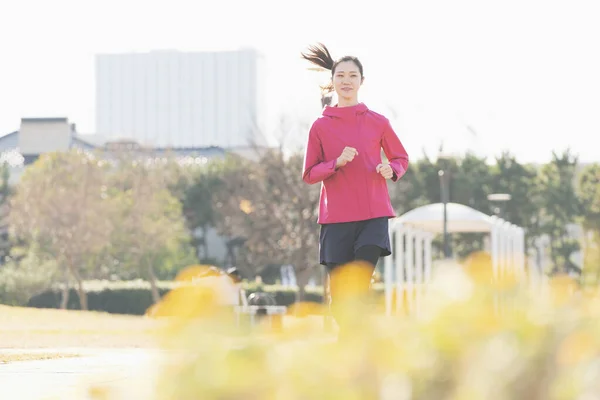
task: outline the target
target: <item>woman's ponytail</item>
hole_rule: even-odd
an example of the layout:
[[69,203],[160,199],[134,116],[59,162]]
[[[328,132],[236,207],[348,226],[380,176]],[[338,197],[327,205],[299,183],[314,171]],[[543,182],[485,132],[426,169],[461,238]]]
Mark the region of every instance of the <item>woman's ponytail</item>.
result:
[[[302,52],[301,55],[304,59],[309,61],[314,64],[327,70],[333,71],[334,66],[335,62],[326,46],[321,43],[316,44],[318,45],[308,45],[308,52]],[[324,95],[333,91],[334,90],[332,82],[324,86],[321,86]]]
[[301,54],[303,58],[319,66],[328,70],[332,70],[334,65],[334,61],[331,55],[326,46],[321,43],[316,44],[318,45],[308,45],[308,52]]

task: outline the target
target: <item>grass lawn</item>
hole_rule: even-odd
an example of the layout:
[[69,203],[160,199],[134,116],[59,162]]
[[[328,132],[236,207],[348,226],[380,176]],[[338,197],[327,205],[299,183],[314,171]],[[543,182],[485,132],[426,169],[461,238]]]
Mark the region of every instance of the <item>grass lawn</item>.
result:
[[[169,323],[168,319],[156,319],[140,316],[120,315],[89,311],[25,308],[0,305],[0,364],[17,361],[53,359],[79,356],[78,351],[113,348],[160,348],[165,342],[158,343],[164,326]],[[322,317],[297,318],[286,316],[284,320],[285,329],[298,329],[304,333],[322,331]],[[232,343],[245,343],[245,338],[232,338]]]
[[129,316],[104,313],[66,310],[26,308],[0,305],[0,349],[18,349],[103,348],[145,348],[157,346],[156,337],[157,330],[161,327],[162,322],[141,316]]

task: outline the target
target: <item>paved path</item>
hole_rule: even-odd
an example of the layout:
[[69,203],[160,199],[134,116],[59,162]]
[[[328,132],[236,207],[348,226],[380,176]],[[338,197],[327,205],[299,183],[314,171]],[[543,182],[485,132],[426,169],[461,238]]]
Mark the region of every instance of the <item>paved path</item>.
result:
[[[0,400],[85,400],[94,398],[89,394],[90,387],[106,387],[110,392],[109,399],[141,399],[153,400],[153,384],[157,366],[160,358],[160,352],[140,349],[43,349],[43,352],[56,352],[81,354],[77,357],[50,360],[28,361],[18,361],[0,365]],[[11,349],[10,352],[31,352],[36,350],[25,350]],[[9,350],[0,350],[5,353]]]
[[[32,361],[16,361],[0,365],[0,400],[126,400],[155,400],[154,387],[157,381],[157,367],[161,366],[167,354],[176,354],[157,349],[113,348],[98,349],[82,348],[44,348],[42,349],[0,349],[1,353],[10,353],[21,354],[38,352],[47,353],[78,354],[78,357]],[[92,397],[89,392],[92,387],[106,387],[110,395]],[[317,342],[326,343],[336,342],[332,336],[312,339]],[[239,343],[231,343],[232,348],[243,347],[243,341]],[[298,339],[302,344],[306,341]]]

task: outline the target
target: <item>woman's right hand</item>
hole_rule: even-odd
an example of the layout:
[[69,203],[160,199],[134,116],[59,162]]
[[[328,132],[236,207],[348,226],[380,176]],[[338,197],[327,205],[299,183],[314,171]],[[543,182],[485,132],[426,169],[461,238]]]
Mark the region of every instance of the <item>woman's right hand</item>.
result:
[[351,162],[354,158],[354,157],[358,155],[358,151],[354,148],[350,147],[345,147],[341,155],[337,158],[336,163],[336,168],[339,168],[345,165],[349,162]]

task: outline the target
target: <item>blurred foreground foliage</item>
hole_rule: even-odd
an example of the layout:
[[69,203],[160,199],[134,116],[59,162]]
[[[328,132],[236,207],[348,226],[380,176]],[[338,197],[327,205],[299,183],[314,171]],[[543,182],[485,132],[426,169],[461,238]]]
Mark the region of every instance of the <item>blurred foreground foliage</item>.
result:
[[230,310],[218,306],[220,294],[212,283],[200,281],[171,291],[154,309],[154,318],[170,318],[171,324],[164,337],[164,345],[170,355],[160,367],[159,380],[155,382],[157,399],[291,399],[383,399],[459,399],[538,400],[595,399],[600,392],[600,291],[581,287],[569,277],[559,276],[536,286],[509,276],[493,280],[488,256],[478,252],[461,265],[446,265],[437,275],[416,307],[417,313],[388,316],[383,312],[383,297],[376,296],[375,303],[356,296],[353,287],[355,270],[349,266],[343,272],[347,286],[338,320],[344,335],[337,342],[325,332],[315,318],[286,318],[281,329],[275,329],[265,320],[243,335]]

